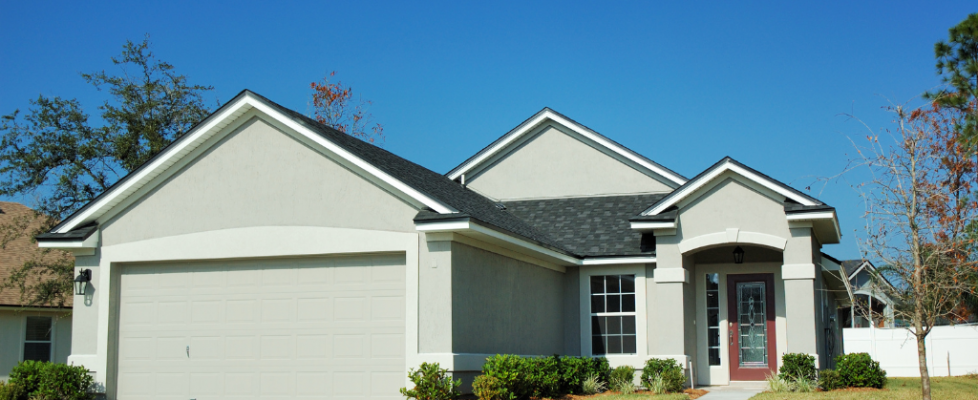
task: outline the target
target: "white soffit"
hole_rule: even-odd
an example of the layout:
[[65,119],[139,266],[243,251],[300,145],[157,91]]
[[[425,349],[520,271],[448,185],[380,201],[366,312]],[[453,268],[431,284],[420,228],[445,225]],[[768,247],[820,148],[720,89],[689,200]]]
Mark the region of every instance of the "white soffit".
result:
[[678,186],[686,183],[686,179],[644,158],[637,155],[611,140],[559,115],[551,110],[546,109],[530,121],[522,125],[515,131],[476,157],[449,173],[448,177],[453,180],[457,179],[498,154],[505,151],[515,142],[548,120],[552,121],[565,127],[597,144],[642,167],[659,175]]
[[149,163],[132,174],[80,212],[67,220],[54,233],[66,233],[78,227],[95,220],[103,215],[182,159],[249,110],[255,109],[296,132],[370,174],[411,198],[441,214],[458,213],[454,208],[426,195],[391,176],[383,171],[293,120],[246,91],[239,99],[211,117],[206,123],[197,127],[154,158]]
[[668,197],[665,202],[659,204],[643,212],[643,216],[657,215],[672,206],[687,198],[724,173],[730,171],[735,173],[787,198],[791,199],[803,205],[810,206],[818,205],[808,198],[785,188],[779,184],[739,166],[728,159],[723,164],[707,174],[698,178],[687,185],[677,190],[673,195]]

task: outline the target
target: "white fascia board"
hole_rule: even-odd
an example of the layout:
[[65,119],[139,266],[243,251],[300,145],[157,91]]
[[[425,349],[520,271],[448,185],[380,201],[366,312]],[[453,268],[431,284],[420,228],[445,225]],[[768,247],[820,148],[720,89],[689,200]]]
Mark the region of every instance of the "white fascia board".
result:
[[812,221],[825,221],[830,223],[832,227],[832,233],[837,240],[841,239],[841,231],[835,211],[814,211],[816,212],[798,213],[787,214],[786,218],[789,222]]
[[323,147],[410,197],[441,214],[458,213],[455,209],[416,190],[305,127],[246,93],[241,99],[212,118],[204,125],[199,127],[154,159],[146,167],[141,169],[90,207],[67,221],[56,233],[66,233],[83,223],[96,219],[155,177],[177,162],[181,158],[231,122],[234,118],[253,108],[265,114]]
[[641,264],[656,263],[656,257],[652,256],[620,256],[616,257],[584,258],[581,265],[606,265],[629,264]]
[[664,203],[658,205],[642,213],[644,216],[656,215],[683,200],[725,172],[730,171],[734,172],[762,186],[797,202],[804,205],[811,206],[816,205],[816,203],[785,188],[769,180],[751,172],[729,161],[727,161],[721,166],[687,186],[679,190],[676,195]]
[[85,249],[94,249],[98,247],[100,235],[98,231],[96,231],[83,240],[67,241],[50,240],[46,241],[42,239],[37,240],[38,247],[45,248],[66,250]]
[[603,137],[595,134],[589,130],[552,112],[547,110],[529,123],[525,124],[516,132],[497,144],[481,155],[467,163],[457,170],[449,175],[450,179],[454,180],[467,173],[529,132],[548,119],[572,130],[576,133],[661,176],[678,185],[682,185],[686,183],[685,179],[632,153]]
[[445,221],[419,222],[415,225],[417,231],[427,233],[441,233],[445,232],[462,233],[476,233],[490,237],[561,261],[571,265],[598,265],[655,263],[657,259],[653,256],[628,256],[591,258],[579,259],[544,247],[525,240],[481,225],[469,219],[458,221]]
[[835,212],[831,211],[816,211],[818,212],[800,213],[796,213],[788,214],[786,217],[788,221],[807,221],[821,219],[835,219]]
[[630,223],[630,228],[634,230],[644,230],[667,229],[673,229],[677,227],[675,221],[634,221]]

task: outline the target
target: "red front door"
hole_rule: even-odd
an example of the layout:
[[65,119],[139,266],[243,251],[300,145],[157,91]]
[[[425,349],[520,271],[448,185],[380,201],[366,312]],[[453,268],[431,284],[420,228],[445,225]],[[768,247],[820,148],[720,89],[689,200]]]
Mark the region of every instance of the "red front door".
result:
[[749,381],[764,380],[767,376],[777,374],[777,355],[776,342],[773,274],[728,274],[728,332],[730,379],[736,381]]

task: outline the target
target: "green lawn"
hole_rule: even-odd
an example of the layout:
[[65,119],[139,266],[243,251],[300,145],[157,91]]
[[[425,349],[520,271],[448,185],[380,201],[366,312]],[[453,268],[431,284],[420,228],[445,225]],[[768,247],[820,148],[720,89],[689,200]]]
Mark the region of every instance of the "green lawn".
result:
[[[901,400],[920,399],[920,380],[916,378],[889,378],[884,390],[861,391],[841,390],[828,392],[808,393],[773,393],[767,392],[756,395],[750,400],[797,400],[822,399],[873,400]],[[978,400],[978,374],[964,377],[935,377],[931,379],[932,399]]]

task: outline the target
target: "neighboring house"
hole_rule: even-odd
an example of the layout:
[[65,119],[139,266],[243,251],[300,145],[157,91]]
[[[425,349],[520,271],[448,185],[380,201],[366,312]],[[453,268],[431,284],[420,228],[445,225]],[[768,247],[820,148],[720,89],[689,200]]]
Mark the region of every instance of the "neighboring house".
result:
[[245,90],[161,153],[39,239],[40,246],[73,250],[79,271],[91,269],[93,296],[74,310],[73,361],[90,368],[112,398],[222,398],[240,395],[288,398],[304,396],[398,398],[409,368],[434,361],[469,382],[491,354],[606,356],[612,365],[642,366],[651,357],[678,359],[699,384],[725,385],[732,380],[760,380],[777,370],[783,352],[815,354],[823,368],[842,347],[833,345],[838,292],[820,249],[841,239],[835,208],[726,157],[690,180],[549,109],[543,109],[444,176],[326,126]]
[[[23,360],[39,360],[65,363],[71,353],[71,341],[72,321],[70,317],[71,301],[65,307],[35,306],[28,305],[22,300],[20,290],[15,288],[0,289],[0,381],[6,380],[13,367]],[[36,256],[39,250],[29,237],[24,236],[10,241],[0,248],[0,283],[5,282],[13,272],[23,266],[24,262]],[[18,224],[23,220],[34,220],[34,212],[23,204],[8,202],[0,202],[0,245],[2,241],[4,228]]]
[[869,260],[861,259],[859,260],[844,260],[842,265],[848,276],[848,280],[853,292],[855,301],[858,306],[853,308],[851,302],[840,309],[840,317],[845,328],[865,328],[871,326],[882,328],[894,328],[894,318],[893,301],[879,285],[885,285],[892,288],[891,284],[877,272],[876,268]]

